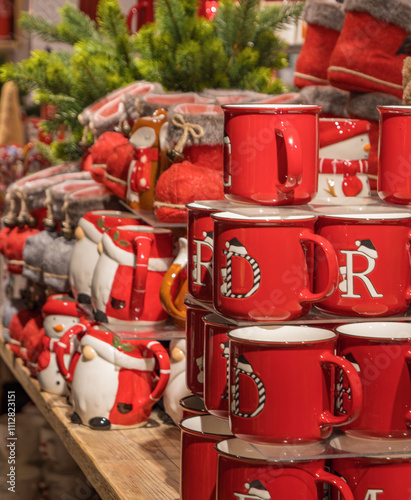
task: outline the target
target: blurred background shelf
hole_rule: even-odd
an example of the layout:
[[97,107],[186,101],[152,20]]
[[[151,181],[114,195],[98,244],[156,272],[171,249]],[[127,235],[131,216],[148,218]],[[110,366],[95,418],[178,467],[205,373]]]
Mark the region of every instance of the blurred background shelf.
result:
[[[0,356],[4,362],[50,424],[57,433],[69,452],[103,500],[125,500],[134,499],[177,500],[179,496],[180,458],[180,431],[178,427],[163,422],[160,412],[153,412],[148,424],[143,427],[134,429],[103,431],[93,431],[87,427],[71,423],[70,418],[72,410],[64,397],[40,391],[38,381],[30,377],[29,372],[20,359],[16,357],[0,337]],[[18,439],[18,427],[16,433]]]

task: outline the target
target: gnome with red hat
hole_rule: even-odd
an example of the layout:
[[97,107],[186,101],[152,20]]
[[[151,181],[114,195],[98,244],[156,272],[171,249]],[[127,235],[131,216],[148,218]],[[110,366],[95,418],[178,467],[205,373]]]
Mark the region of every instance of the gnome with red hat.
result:
[[[109,430],[110,428],[139,426],[147,422],[153,405],[162,395],[169,379],[170,363],[166,350],[158,341],[133,339],[124,341],[101,326],[89,327],[81,339],[80,345],[81,353],[73,373],[68,373],[66,378],[72,380],[71,391],[74,413],[70,419],[75,423],[84,424],[95,430]],[[160,370],[158,378],[155,372],[156,364]],[[58,349],[65,349],[61,342]]]
[[[79,322],[84,313],[77,305],[75,300],[67,295],[57,294],[50,296],[42,309],[44,334],[42,338],[42,345],[40,354],[37,361],[37,377],[39,381],[41,389],[47,392],[62,395],[66,394],[68,390],[64,379],[61,375],[59,371],[56,359],[56,348],[59,341],[63,334],[73,326]],[[65,353],[65,361],[68,364],[74,352],[74,344],[70,343],[67,347]]]

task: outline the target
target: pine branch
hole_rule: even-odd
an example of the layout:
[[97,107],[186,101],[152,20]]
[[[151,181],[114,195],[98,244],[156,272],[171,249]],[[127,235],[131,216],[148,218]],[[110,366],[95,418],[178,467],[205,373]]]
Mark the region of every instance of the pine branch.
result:
[[97,14],[96,18],[101,32],[111,40],[116,41],[120,37],[129,35],[129,33],[126,21],[117,1],[118,0],[100,0],[97,9]]
[[86,15],[73,5],[67,2],[59,11],[61,18],[61,22],[56,26],[61,37],[65,39],[66,42],[73,45],[81,40],[89,39],[97,41],[102,41],[102,38],[99,32],[97,31],[95,23]]
[[49,22],[41,17],[40,16],[36,16],[27,12],[22,12],[19,22],[20,27],[30,33],[34,33],[38,35],[41,39],[47,42],[60,42],[65,41],[61,39],[61,38],[57,28],[53,23]]

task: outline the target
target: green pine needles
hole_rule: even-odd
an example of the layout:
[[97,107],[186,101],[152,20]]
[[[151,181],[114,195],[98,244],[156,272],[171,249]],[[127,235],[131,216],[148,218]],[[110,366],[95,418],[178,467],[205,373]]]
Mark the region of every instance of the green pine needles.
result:
[[134,41],[140,56],[136,64],[145,80],[161,82],[167,90],[200,91],[205,88],[225,88],[248,89],[260,92],[273,93],[284,93],[285,87],[281,81],[273,77],[273,71],[283,68],[287,65],[285,50],[286,44],[275,34],[288,23],[296,22],[302,11],[302,2],[277,2],[273,5],[264,5],[258,0],[219,0],[217,13],[212,22],[196,16],[197,8],[197,0],[156,0],[156,22],[142,27]]
[[47,132],[58,131],[63,124],[70,134],[69,141],[52,143],[52,152],[56,160],[74,160],[82,154],[77,145],[82,135],[82,128],[76,118],[83,109],[111,91],[139,79],[161,83],[167,91],[200,91],[205,88],[246,89],[269,93],[281,93],[286,90],[282,82],[273,76],[273,72],[286,66],[285,44],[275,33],[285,25],[297,20],[302,11],[302,2],[275,2],[274,6],[261,4],[259,0],[219,0],[216,17],[211,22],[197,16],[198,0],[155,0],[155,23],[143,26],[136,35],[130,35],[125,19],[117,0],[99,0],[96,24],[70,3],[60,8],[61,21],[56,25],[40,17],[24,12],[20,20],[21,27],[49,42],[63,42],[72,46],[69,51],[34,51],[29,58],[18,63],[7,63],[0,67],[1,81],[13,80],[23,92],[33,92],[35,102],[56,105],[56,116],[42,124]]

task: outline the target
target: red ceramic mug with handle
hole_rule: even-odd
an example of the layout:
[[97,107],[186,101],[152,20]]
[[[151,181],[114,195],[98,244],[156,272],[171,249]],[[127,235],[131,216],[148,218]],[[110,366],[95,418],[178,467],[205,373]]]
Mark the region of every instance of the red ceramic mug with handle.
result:
[[[341,325],[335,329],[338,334],[338,354],[351,361],[357,369],[361,382],[363,394],[363,406],[359,417],[348,425],[343,427],[344,431],[350,434],[373,438],[400,438],[411,437],[411,324],[403,322],[365,322]],[[340,373],[339,388],[340,414],[350,411],[351,404],[350,395],[344,376]]]
[[[227,333],[230,340],[229,416],[232,433],[237,437],[256,444],[301,443],[325,439],[331,434],[333,426],[338,427],[353,421],[358,415],[362,406],[362,392],[359,377],[353,365],[345,359],[334,354],[336,348],[337,336],[334,332],[320,328],[287,325],[289,326],[254,326],[235,329]],[[350,383],[352,402],[351,411],[339,416],[334,416],[335,394],[335,366],[343,371]]]
[[192,393],[203,398],[204,374],[204,324],[202,319],[209,311],[197,304],[193,304],[189,300],[185,300],[184,303],[186,307],[187,314],[186,319],[187,362],[186,373],[186,386]]
[[[331,439],[330,444],[335,453],[335,457],[330,462],[332,472],[346,482],[352,492],[354,500],[374,500],[409,499],[411,492],[411,441],[407,439],[403,440],[381,439],[366,439],[345,435]],[[340,500],[339,492],[334,490],[331,495],[331,500]]]
[[[337,256],[339,269],[338,286],[333,293],[318,304],[319,308],[330,313],[348,316],[359,316],[368,317],[387,316],[404,313],[411,302],[411,265],[410,261],[411,215],[408,211],[387,206],[377,206],[325,207],[318,209],[319,216],[316,229],[317,234],[327,239],[334,248]],[[327,266],[323,259],[318,259],[316,266],[316,285],[320,291],[328,279]]]
[[227,420],[219,419],[211,415],[189,417],[182,420],[179,425],[181,429],[181,469],[180,492],[180,500],[216,500],[217,452],[214,446],[220,441],[232,437]]
[[[274,211],[265,207],[259,208],[239,208],[234,211],[211,214],[214,222],[213,293],[213,304],[216,311],[224,316],[247,321],[287,321],[301,317],[308,313],[312,303],[322,301],[334,291],[338,277],[337,258],[331,245],[325,238],[314,234],[315,215],[309,210],[278,209]],[[320,291],[312,292],[312,286],[314,267],[314,245],[320,247],[319,255],[323,256],[327,270],[325,279]]]
[[221,441],[215,445],[218,453],[218,463],[217,500],[268,500],[272,499],[291,500],[299,499],[324,500],[324,485],[332,486],[334,491],[339,492],[341,500],[354,500],[352,493],[346,482],[337,475],[325,471],[325,461],[324,457],[327,453],[327,446],[323,443],[290,446],[284,445],[254,445],[235,438]]
[[231,323],[217,314],[210,313],[203,317],[204,327],[204,399],[205,405],[210,414],[220,418],[228,419],[228,386],[227,382],[229,375],[229,340],[227,336],[227,332],[235,328],[235,324]]
[[275,104],[234,104],[222,106],[225,117],[224,130],[224,190],[227,200],[270,205],[291,205],[308,203],[317,191],[318,176],[319,120],[320,106],[285,105]]
[[377,187],[379,197],[387,202],[407,205],[411,203],[411,179],[410,144],[408,139],[411,132],[411,106],[403,106],[377,106],[380,115],[379,124],[378,177]]
[[212,268],[213,246],[213,221],[210,214],[228,210],[232,205],[230,202],[222,200],[216,201],[208,200],[202,201],[194,202],[187,205],[188,219],[187,233],[188,247],[188,292],[195,298],[202,301],[212,302]]

